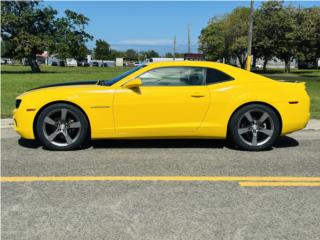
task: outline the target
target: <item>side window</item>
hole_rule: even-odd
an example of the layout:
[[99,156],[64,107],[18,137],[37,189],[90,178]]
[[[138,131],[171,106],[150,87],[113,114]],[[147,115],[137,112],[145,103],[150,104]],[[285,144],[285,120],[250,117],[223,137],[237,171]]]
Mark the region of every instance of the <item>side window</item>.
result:
[[142,74],[139,78],[140,78],[144,86],[195,86],[204,84],[205,74],[205,69],[196,67],[165,67],[163,68],[158,68]]
[[233,80],[234,79],[230,76],[218,70],[210,68],[207,68],[207,74],[206,81],[207,85],[209,85],[215,83],[227,81]]

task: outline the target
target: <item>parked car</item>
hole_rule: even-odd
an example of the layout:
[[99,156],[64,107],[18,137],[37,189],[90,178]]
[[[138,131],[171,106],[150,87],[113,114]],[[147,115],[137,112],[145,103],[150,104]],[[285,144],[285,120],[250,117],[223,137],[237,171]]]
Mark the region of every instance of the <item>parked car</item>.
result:
[[13,64],[12,60],[7,58],[1,58],[1,64],[5,65],[8,64]]
[[97,67],[99,67],[99,63],[97,62],[92,62],[92,66]]
[[90,66],[88,62],[86,61],[80,61],[77,63],[78,67],[86,67]]
[[77,60],[72,58],[67,58],[66,61],[66,65],[69,67],[74,67],[78,66]]
[[304,83],[276,81],[232,66],[219,63],[186,61],[184,62],[161,62],[138,66],[110,80],[100,81],[86,81],[55,84],[34,89],[17,97],[14,113],[15,130],[25,139],[37,139],[47,148],[55,150],[68,150],[78,148],[83,144],[86,139],[123,138],[208,138],[231,139],[235,145],[246,150],[264,150],[270,148],[278,137],[304,128],[308,122],[310,114],[309,110],[310,102]]
[[311,61],[303,61],[299,60],[298,63],[298,68],[301,69],[316,69],[318,68],[318,64],[317,60]]
[[260,65],[255,65],[257,66],[251,66],[251,71],[257,71],[262,69],[264,67]]

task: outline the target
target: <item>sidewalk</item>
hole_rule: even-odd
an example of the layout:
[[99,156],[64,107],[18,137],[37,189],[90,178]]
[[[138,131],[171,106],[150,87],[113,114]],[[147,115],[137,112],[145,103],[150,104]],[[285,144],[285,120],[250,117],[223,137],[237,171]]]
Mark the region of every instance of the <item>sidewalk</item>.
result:
[[[320,119],[310,119],[310,120],[305,129],[303,130],[320,130]],[[1,119],[1,128],[13,128],[13,120],[11,119]]]

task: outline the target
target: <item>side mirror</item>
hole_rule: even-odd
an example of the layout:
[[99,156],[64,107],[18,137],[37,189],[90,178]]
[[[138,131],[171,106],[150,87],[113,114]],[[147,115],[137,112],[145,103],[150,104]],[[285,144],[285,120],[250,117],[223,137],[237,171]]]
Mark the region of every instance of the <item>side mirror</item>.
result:
[[122,86],[128,88],[130,89],[131,88],[137,88],[141,86],[142,84],[142,82],[140,78],[136,78],[134,79],[129,81]]

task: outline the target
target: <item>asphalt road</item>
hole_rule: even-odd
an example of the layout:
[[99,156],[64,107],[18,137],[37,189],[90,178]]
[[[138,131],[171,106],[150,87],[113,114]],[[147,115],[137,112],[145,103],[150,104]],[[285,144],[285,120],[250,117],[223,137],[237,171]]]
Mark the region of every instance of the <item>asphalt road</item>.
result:
[[[2,239],[109,239],[161,239],[165,240],[178,239],[235,239],[239,240],[280,239],[298,240],[305,239],[319,239],[320,231],[320,187],[243,187],[236,181],[227,182],[212,181],[71,181],[52,181],[39,182],[1,182]],[[247,152],[227,147],[224,141],[200,140],[169,140],[97,141],[85,149],[71,152],[56,152],[45,150],[34,142],[21,140],[11,129],[2,129],[1,173],[3,177],[30,176],[36,177],[43,176],[267,176],[320,177],[320,131],[302,131],[280,139],[272,150],[261,152]]]

